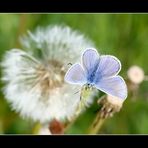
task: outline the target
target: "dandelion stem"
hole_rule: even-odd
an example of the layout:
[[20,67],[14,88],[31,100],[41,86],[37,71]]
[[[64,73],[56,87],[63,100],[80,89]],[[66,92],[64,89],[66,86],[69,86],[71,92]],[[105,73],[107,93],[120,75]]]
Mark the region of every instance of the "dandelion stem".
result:
[[91,125],[88,129],[88,134],[97,134],[102,126],[106,118],[105,119],[105,115],[107,117],[105,114],[104,109],[103,111],[104,106],[106,103],[106,95],[104,95],[98,100],[98,104],[100,104],[101,105],[99,110],[98,111],[97,115],[96,115],[94,120]]
[[70,127],[74,124],[80,114],[84,111],[86,110],[84,109],[88,109],[87,108],[86,104],[88,103],[86,103],[88,98],[91,96],[92,90],[93,89],[86,89],[86,87],[83,87],[81,90],[80,101],[77,107],[75,115],[71,121],[72,122],[67,123],[65,127],[65,130],[63,131],[67,132]]
[[32,134],[38,134],[40,129],[41,129],[41,124],[40,123],[36,123],[32,130]]
[[103,118],[99,115],[101,115],[100,111],[99,111],[95,118],[88,131],[88,134],[97,134],[102,126],[105,120],[105,118]]
[[77,116],[75,116],[71,121],[66,123],[64,127],[64,133],[68,133],[67,132],[69,129],[75,122],[77,118]]

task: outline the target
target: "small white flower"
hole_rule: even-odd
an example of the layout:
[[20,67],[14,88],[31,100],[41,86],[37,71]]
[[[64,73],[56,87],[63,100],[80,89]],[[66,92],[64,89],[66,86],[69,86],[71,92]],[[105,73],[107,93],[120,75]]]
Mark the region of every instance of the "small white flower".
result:
[[3,90],[6,98],[11,104],[13,109],[20,113],[24,117],[29,117],[35,121],[39,121],[42,123],[47,123],[53,119],[62,120],[66,118],[70,119],[73,115],[76,109],[80,99],[80,93],[74,93],[80,90],[79,86],[68,85],[68,84],[64,82],[64,76],[68,68],[69,68],[68,63],[72,63],[79,60],[79,56],[86,47],[94,46],[92,42],[84,37],[81,33],[72,30],[66,26],[50,26],[46,28],[39,28],[33,33],[29,32],[29,36],[24,36],[21,40],[25,49],[29,49],[27,51],[23,51],[19,49],[12,49],[6,53],[3,60],[1,64],[3,74],[2,79],[6,84]]
[[127,72],[128,77],[132,82],[136,84],[140,84],[144,79],[145,75],[144,77],[144,73],[143,69],[138,66],[134,65],[135,66],[130,67],[128,71]]
[[102,118],[106,118],[111,117],[117,112],[119,112],[122,107],[124,100],[115,96],[109,95],[105,95],[107,96],[102,96],[98,101],[97,103],[100,105],[101,104],[102,106],[100,112],[100,117]]
[[111,104],[120,108],[122,107],[124,100],[123,100],[120,98],[114,96],[108,95],[107,96],[108,103],[109,101]]

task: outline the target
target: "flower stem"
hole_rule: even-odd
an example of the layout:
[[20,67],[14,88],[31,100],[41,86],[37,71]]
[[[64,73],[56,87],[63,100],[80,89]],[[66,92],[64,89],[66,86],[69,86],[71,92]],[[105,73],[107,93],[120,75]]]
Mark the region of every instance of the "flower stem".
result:
[[103,109],[104,109],[104,105],[106,104],[106,95],[102,96],[100,99],[99,97],[98,104],[100,104],[101,105],[97,113],[97,115],[96,115],[94,120],[91,125],[88,129],[88,134],[97,134],[102,126],[106,118],[105,117],[106,115]]
[[100,111],[99,111],[95,118],[88,131],[88,134],[97,134],[102,126],[105,120],[105,118],[102,118],[101,115]]
[[80,114],[86,110],[87,108],[87,100],[92,94],[92,90],[94,89],[90,88],[92,89],[86,89],[85,85],[83,88],[82,86],[80,97],[80,101],[77,107],[75,114],[71,120],[71,121],[66,123],[65,128],[64,132],[65,130],[65,134],[72,125],[73,127],[73,125],[76,121]]
[[32,134],[38,134],[41,127],[41,124],[40,123],[36,123],[32,130]]
[[64,133],[66,134],[71,127],[71,125],[72,127],[75,122],[77,118],[77,116],[75,117],[70,121],[65,124],[64,129]]

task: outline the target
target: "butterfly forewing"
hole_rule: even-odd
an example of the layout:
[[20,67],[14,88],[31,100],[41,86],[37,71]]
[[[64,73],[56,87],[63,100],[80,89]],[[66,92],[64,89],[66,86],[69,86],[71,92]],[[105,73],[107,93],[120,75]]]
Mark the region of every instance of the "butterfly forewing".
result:
[[96,82],[99,77],[99,80],[101,76],[103,78],[105,77],[109,77],[114,76],[118,74],[121,68],[121,64],[119,60],[115,57],[110,55],[105,55],[100,57],[99,65],[97,69],[95,77],[96,77]]
[[87,49],[82,55],[82,64],[85,70],[88,72],[91,70],[93,70],[96,65],[97,63],[98,65],[99,59],[99,55],[95,49]]
[[82,85],[86,83],[86,78],[85,73],[81,65],[79,64],[74,64],[74,66],[73,64],[67,72],[65,76],[65,81],[66,81],[72,84],[77,84]]

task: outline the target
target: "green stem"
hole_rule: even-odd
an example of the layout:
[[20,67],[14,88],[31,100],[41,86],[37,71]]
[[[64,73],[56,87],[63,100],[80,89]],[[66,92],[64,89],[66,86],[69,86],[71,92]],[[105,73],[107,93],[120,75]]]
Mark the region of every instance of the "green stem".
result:
[[77,116],[74,118],[73,118],[71,122],[66,123],[65,127],[64,128],[64,133],[66,134],[69,129],[75,122],[77,118]]
[[90,127],[88,131],[88,134],[97,134],[102,126],[105,120],[105,118],[101,118],[100,115],[100,111],[99,111],[93,122]]
[[41,129],[41,124],[40,123],[36,123],[33,128],[32,130],[32,134],[38,134],[40,129]]
[[93,89],[86,89],[85,85],[84,88],[83,86],[81,90],[80,101],[77,107],[75,115],[71,121],[67,123],[64,132],[65,130],[65,134],[67,132],[70,127],[74,124],[78,117],[81,113],[82,112],[87,108],[85,102],[86,104],[87,99],[91,96],[92,90]]

